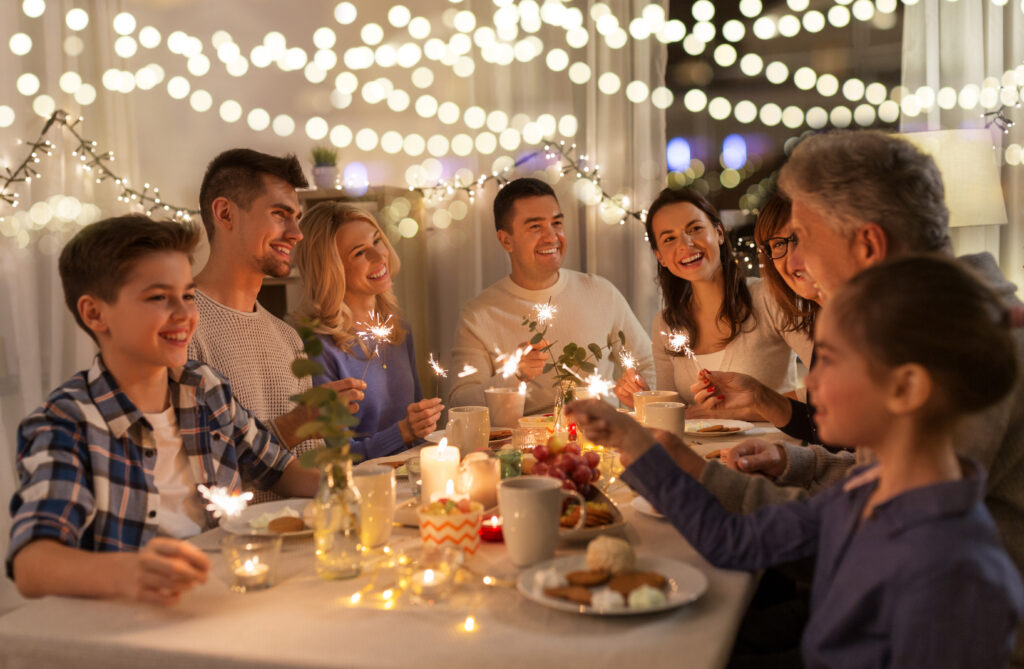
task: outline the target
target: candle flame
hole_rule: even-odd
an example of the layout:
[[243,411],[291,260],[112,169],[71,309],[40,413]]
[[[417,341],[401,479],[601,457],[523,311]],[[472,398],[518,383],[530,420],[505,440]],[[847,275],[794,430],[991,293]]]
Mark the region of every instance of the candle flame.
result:
[[435,577],[433,569],[426,569],[424,573],[424,577],[423,578],[424,584],[433,584]]
[[554,316],[557,311],[557,307],[555,305],[548,303],[534,304],[534,311],[538,325],[543,325],[553,320]]
[[445,494],[448,499],[452,499],[454,497],[455,491],[454,481],[450,479],[446,481]]
[[518,390],[519,394],[523,394],[524,395],[526,394],[527,386],[526,382],[520,382]]
[[437,450],[437,454],[439,458],[448,447],[448,442],[447,437],[442,437],[438,445]]
[[208,503],[205,508],[213,513],[215,518],[237,516],[245,509],[248,503],[253,497],[253,492],[233,492],[226,487],[216,486],[209,488],[202,484],[198,484],[197,490]]
[[436,375],[443,378],[447,378],[447,372],[434,357],[433,353],[429,353],[428,363],[431,368]]
[[458,373],[458,378],[464,378],[473,374],[477,373],[478,369],[472,366],[473,365],[466,364],[461,372]]
[[464,629],[468,632],[473,632],[475,629],[475,618],[472,616],[468,616],[465,620],[464,625]]

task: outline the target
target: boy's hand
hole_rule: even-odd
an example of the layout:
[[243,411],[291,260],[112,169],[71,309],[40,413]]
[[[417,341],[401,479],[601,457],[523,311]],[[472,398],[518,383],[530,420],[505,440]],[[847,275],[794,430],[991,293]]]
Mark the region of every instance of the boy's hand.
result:
[[726,452],[723,458],[725,464],[731,468],[748,473],[760,473],[774,479],[781,475],[785,471],[788,464],[788,458],[782,444],[769,442],[762,439],[752,438],[742,442]]
[[125,595],[132,599],[168,607],[178,602],[182,594],[198,584],[206,583],[211,565],[209,558],[199,549],[186,542],[169,538],[159,537],[153,539],[137,553],[125,553],[127,571],[118,575],[125,585]]
[[353,414],[359,411],[359,402],[364,396],[363,390],[368,386],[363,380],[349,377],[326,383],[323,386],[334,390],[340,397],[348,402],[348,408]]
[[425,437],[436,429],[437,424],[444,407],[439,398],[428,398],[407,406],[407,417],[399,422],[399,428],[404,442],[410,444]]

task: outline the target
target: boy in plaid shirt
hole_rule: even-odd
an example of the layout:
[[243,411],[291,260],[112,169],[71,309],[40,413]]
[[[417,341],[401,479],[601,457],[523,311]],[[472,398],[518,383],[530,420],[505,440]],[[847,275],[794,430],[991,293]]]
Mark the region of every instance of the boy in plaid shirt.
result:
[[75,374],[19,425],[17,467],[21,484],[10,505],[13,522],[6,570],[24,596],[64,595],[130,598],[169,606],[196,583],[206,581],[211,562],[201,551],[182,540],[213,525],[195,488],[199,484],[240,490],[243,475],[254,484],[286,496],[312,496],[318,486],[318,473],[301,467],[288,451],[280,447],[270,432],[235,401],[226,380],[209,366],[187,359],[187,349],[198,320],[189,259],[199,234],[190,226],[135,215],[103,220],[82,230],[64,247],[59,263],[66,301],[78,324],[97,342],[100,351],[90,369]]

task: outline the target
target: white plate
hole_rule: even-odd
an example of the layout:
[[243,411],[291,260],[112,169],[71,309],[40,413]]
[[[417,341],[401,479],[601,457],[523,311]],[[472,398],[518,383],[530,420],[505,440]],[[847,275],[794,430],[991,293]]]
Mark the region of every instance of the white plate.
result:
[[424,437],[425,440],[431,443],[439,443],[444,436],[445,438],[445,430],[437,430]]
[[276,533],[264,529],[260,530],[253,529],[248,522],[266,513],[275,514],[289,507],[297,512],[301,516],[310,500],[302,498],[294,498],[285,500],[267,502],[248,506],[238,516],[221,518],[219,523],[221,528],[230,533],[237,534],[247,534],[271,536],[294,537],[312,535],[313,529],[309,528],[296,532]]
[[[425,440],[431,443],[439,443],[444,436],[445,438],[445,430],[437,430],[424,437]],[[510,433],[509,435],[488,441],[489,445],[496,446],[496,445],[511,441],[512,437]],[[509,431],[513,428],[506,428],[496,427],[490,430],[491,434],[504,430]]]
[[586,555],[572,555],[553,559],[522,571],[517,580],[517,588],[522,595],[535,602],[551,608],[572,613],[591,615],[642,615],[675,608],[694,602],[706,592],[708,581],[704,573],[689,564],[666,558],[650,557],[638,557],[635,569],[642,571],[653,571],[661,574],[668,579],[667,600],[664,606],[647,609],[622,609],[604,610],[546,596],[536,584],[534,576],[537,571],[554,567],[562,575],[579,570],[586,569]]
[[572,541],[587,541],[603,534],[617,533],[626,523],[621,513],[617,507],[600,488],[595,488],[595,494],[591,502],[604,502],[609,504],[614,518],[611,523],[599,526],[586,527],[576,530],[571,528],[559,527],[559,535],[561,539]]
[[[703,419],[699,420],[687,420],[685,423],[685,434],[693,436],[704,437],[726,437],[741,434],[757,426],[753,424],[745,421],[722,419]],[[738,428],[740,429],[728,432],[703,432],[699,429],[718,425]]]
[[664,519],[664,515],[659,512],[644,498],[639,495],[632,500],[631,505],[635,510],[643,514],[659,519]]

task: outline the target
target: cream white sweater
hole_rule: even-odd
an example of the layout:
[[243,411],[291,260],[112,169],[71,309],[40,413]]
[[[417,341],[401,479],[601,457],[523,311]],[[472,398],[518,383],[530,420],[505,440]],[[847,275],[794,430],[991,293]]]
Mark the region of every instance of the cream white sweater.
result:
[[[465,305],[460,316],[452,357],[449,406],[485,405],[484,390],[489,387],[516,387],[520,382],[514,377],[503,379],[495,362],[495,348],[507,354],[532,337],[522,322],[523,316],[531,313],[535,304],[550,302],[558,308],[546,336],[556,357],[570,340],[584,347],[592,342],[604,347],[609,333],[616,337],[619,330],[623,331],[629,349],[637,359],[639,372],[649,378],[653,368],[650,352],[650,339],[623,296],[609,281],[599,276],[562,269],[557,282],[549,288],[541,290],[526,290],[506,277],[493,284]],[[553,405],[555,376],[549,371],[528,383],[525,414],[548,410]],[[614,362],[605,356],[598,365],[599,373],[609,380],[617,376]],[[461,380],[455,376],[467,363],[480,371]]]

